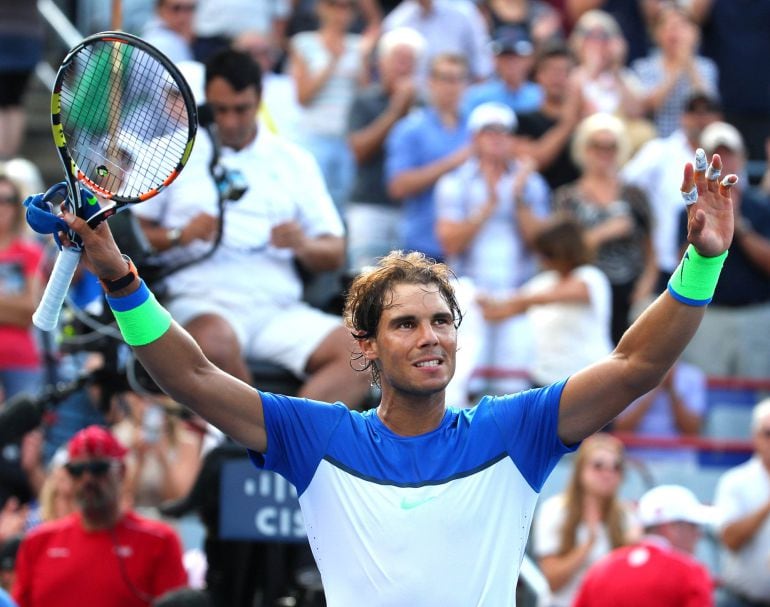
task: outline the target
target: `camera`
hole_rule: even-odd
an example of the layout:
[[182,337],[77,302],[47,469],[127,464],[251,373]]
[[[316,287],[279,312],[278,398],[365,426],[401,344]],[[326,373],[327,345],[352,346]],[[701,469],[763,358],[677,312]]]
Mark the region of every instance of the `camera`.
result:
[[224,201],[236,201],[240,199],[248,189],[248,185],[244,176],[238,169],[229,169],[217,163],[212,169],[212,174],[219,193],[220,199]]

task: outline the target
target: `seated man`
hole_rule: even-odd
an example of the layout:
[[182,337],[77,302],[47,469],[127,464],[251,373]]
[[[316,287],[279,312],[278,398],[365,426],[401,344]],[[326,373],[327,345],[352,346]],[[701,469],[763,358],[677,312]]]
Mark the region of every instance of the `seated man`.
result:
[[167,286],[168,307],[174,318],[189,331],[212,362],[243,381],[251,381],[246,359],[262,359],[277,363],[305,380],[299,395],[341,401],[355,406],[366,393],[369,384],[349,367],[350,336],[337,317],[323,313],[302,302],[303,285],[297,265],[312,273],[341,267],[345,254],[342,223],[324,186],[320,171],[310,156],[297,147],[259,128],[255,118],[261,95],[261,68],[245,53],[228,50],[215,55],[206,66],[205,91],[221,146],[221,165],[228,171],[240,171],[248,188],[240,198],[225,203],[224,224],[219,232],[217,187],[209,171],[213,142],[203,133],[199,133],[192,156],[181,178],[158,200],[135,210],[148,239],[167,264],[193,259],[197,261],[174,273]]

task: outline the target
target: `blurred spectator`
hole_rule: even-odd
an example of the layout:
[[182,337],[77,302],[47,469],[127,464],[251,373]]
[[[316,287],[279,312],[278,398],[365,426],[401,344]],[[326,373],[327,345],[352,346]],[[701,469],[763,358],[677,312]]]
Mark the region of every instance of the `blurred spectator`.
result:
[[172,528],[160,522],[144,518],[131,511],[121,511],[120,496],[125,474],[124,456],[127,450],[104,428],[92,426],[77,433],[69,443],[67,469],[72,477],[78,510],[61,520],[40,525],[25,536],[19,549],[13,595],[21,607],[84,605],[102,604],[107,596],[114,605],[150,605],[153,599],[171,589],[186,585],[186,575],[182,564],[180,540]]
[[753,408],[751,430],[754,454],[750,460],[724,473],[717,484],[714,503],[719,521],[719,534],[722,544],[720,573],[722,582],[722,589],[717,604],[721,607],[749,607],[766,604],[770,593],[770,577],[767,570],[770,551],[770,399],[764,399]]
[[469,87],[462,101],[462,113],[466,118],[480,103],[495,102],[507,105],[516,113],[536,110],[542,101],[543,94],[539,86],[527,80],[533,63],[534,48],[530,39],[524,34],[518,31],[512,31],[493,41],[491,47],[495,60],[495,72],[492,78]]
[[516,31],[522,32],[538,48],[546,41],[563,37],[561,16],[550,4],[541,0],[484,0],[481,4],[481,10],[487,20],[488,28],[493,39],[498,39],[509,33]]
[[617,115],[625,122],[631,150],[635,151],[641,144],[655,136],[655,129],[652,123],[644,118],[641,84],[635,74],[625,65],[627,45],[619,26],[612,16],[602,10],[591,10],[580,18],[570,36],[569,43],[578,61],[578,67],[572,75],[581,89],[583,117],[599,112]]
[[386,139],[386,175],[388,194],[403,203],[401,234],[401,242],[406,249],[419,251],[436,259],[443,259],[444,254],[435,233],[436,217],[434,195],[434,186],[439,179],[465,162],[471,154],[470,136],[459,111],[459,104],[468,76],[466,60],[460,55],[438,55],[432,60],[429,81],[429,100],[425,107],[411,113],[396,123]]
[[[238,174],[248,189],[236,200],[230,200],[225,208],[223,232],[215,248],[203,239],[215,239],[219,197],[209,167],[211,140],[200,133],[187,167],[175,184],[151,204],[134,210],[150,243],[163,254],[158,261],[172,266],[185,259],[193,263],[175,273],[166,281],[169,312],[192,333],[212,362],[244,381],[252,381],[246,359],[259,359],[282,365],[304,381],[299,394],[313,398],[344,402],[358,407],[369,389],[365,376],[350,369],[350,336],[338,317],[315,310],[301,300],[303,287],[298,265],[310,273],[339,268],[344,262],[344,230],[314,159],[305,151],[257,126],[256,112],[260,102],[261,76],[259,67],[248,54],[229,49],[214,56],[206,68],[206,98],[212,110],[222,148],[221,163],[230,175]],[[255,276],[259,276],[260,286],[255,288]]]
[[610,285],[604,273],[591,264],[593,252],[588,246],[582,229],[574,219],[556,214],[537,231],[532,247],[540,262],[541,271],[518,290],[513,296],[499,300],[483,300],[482,305],[487,320],[495,321],[526,313],[531,326],[534,345],[534,356],[529,370],[533,383],[540,386],[549,385],[566,377],[608,355],[613,350],[610,336],[611,294]]
[[[62,464],[55,460],[51,462],[51,467],[42,486],[39,496],[40,519],[43,523],[61,519],[69,515],[77,509],[74,493],[74,481],[65,467],[66,457],[62,457]],[[63,455],[67,453],[62,450]]]
[[765,140],[770,134],[770,70],[764,68],[770,52],[770,36],[767,31],[770,20],[770,2],[762,0],[753,2],[737,2],[733,0],[690,0],[691,10],[702,27],[703,54],[714,60],[719,72],[719,90],[725,113],[725,120],[736,127],[745,139],[748,159],[763,160]]
[[0,5],[0,161],[9,159],[17,154],[23,140],[25,125],[25,112],[22,101],[32,75],[38,62],[42,59],[44,46],[43,24],[36,3],[25,0],[4,0]]
[[599,113],[588,117],[579,124],[572,145],[572,158],[582,170],[582,176],[575,182],[561,187],[554,192],[553,202],[554,210],[563,210],[573,215],[585,229],[589,245],[597,250],[597,265],[607,276],[612,286],[612,339],[616,344],[628,326],[632,303],[646,301],[652,292],[657,276],[657,268],[651,240],[652,222],[649,204],[643,191],[624,182],[620,177],[619,169],[628,157],[629,144],[623,123],[615,116]]
[[564,492],[547,499],[537,511],[534,523],[533,551],[552,591],[550,607],[570,607],[583,578],[590,566],[614,549],[633,541],[637,532],[631,512],[621,502],[618,495],[624,468],[624,450],[621,442],[610,435],[599,433],[585,439],[576,454],[570,478]]
[[176,416],[169,412],[168,407],[175,406],[165,395],[158,395],[157,400],[134,393],[126,393],[122,399],[127,408],[126,417],[113,427],[113,432],[122,443],[130,447],[130,473],[128,482],[134,506],[158,516],[157,509],[163,502],[182,498],[187,495],[193,484],[200,468],[201,450],[201,435],[189,428]]
[[220,0],[197,0],[194,25],[195,35],[194,49],[196,59],[204,63],[217,51],[229,47],[233,40],[240,34],[247,31],[256,31],[270,38],[280,48],[286,48],[286,25],[293,6],[290,0],[228,0],[224,3]]
[[641,102],[639,81],[625,65],[627,46],[618,24],[612,16],[602,10],[591,10],[582,15],[577,22],[569,40],[570,45],[578,61],[578,73],[586,103],[585,114],[592,114],[596,112],[617,113],[625,117],[635,118],[642,115],[643,109]]
[[339,213],[343,215],[353,178],[353,159],[345,137],[348,113],[358,88],[366,82],[366,70],[371,41],[348,31],[352,23],[357,5],[356,0],[318,0],[319,26],[317,30],[298,33],[291,38],[290,72],[296,84],[297,98],[301,107],[299,127],[299,143],[314,156],[320,168],[329,192]]
[[[421,68],[430,68],[435,57],[447,54],[463,56],[466,60],[471,81],[476,82],[487,79],[491,74],[493,69],[491,53],[489,47],[490,38],[483,18],[477,6],[468,0],[402,0],[383,20],[383,30],[386,31],[400,27],[409,27],[418,31],[426,40],[427,57]],[[427,78],[421,69],[421,84]]]
[[42,257],[42,247],[28,237],[20,188],[9,176],[0,174],[0,400],[10,398],[21,392],[35,393],[40,389],[41,371],[41,358],[32,324],[32,315],[36,308],[41,292],[40,264]]
[[281,58],[282,51],[270,36],[254,31],[245,31],[237,36],[232,43],[232,48],[248,53],[260,65],[262,72],[262,89],[261,102],[258,114],[261,122],[268,130],[292,141],[299,139],[299,124],[301,107],[297,99],[296,83],[289,74],[275,72]]
[[610,15],[617,23],[628,48],[627,57],[629,62],[646,55],[650,48],[649,32],[650,26],[653,21],[660,6],[674,0],[565,0],[566,10],[571,23],[576,24],[585,13],[591,10],[600,9]]
[[[541,220],[549,213],[549,190],[541,176],[532,172],[532,165],[514,161],[511,154],[510,132],[515,126],[515,113],[505,104],[487,102],[476,107],[469,116],[468,127],[473,136],[474,155],[456,170],[440,178],[435,191],[438,239],[449,264],[457,276],[470,278],[476,289],[489,298],[504,297],[519,287],[535,273],[535,259],[530,247]],[[481,357],[477,362],[478,367],[487,368],[502,364],[520,371],[528,368],[531,357],[531,339],[525,317],[515,317],[499,323],[486,323],[479,336]],[[531,386],[528,378],[510,379],[492,380],[478,392],[500,394],[511,393]]]
[[679,128],[667,137],[653,139],[642,146],[639,150],[620,170],[624,180],[642,189],[647,195],[653,214],[653,244],[659,272],[655,293],[662,292],[681,258],[680,250],[679,217],[683,207],[681,199],[671,193],[680,190],[682,179],[682,165],[693,160],[695,151],[700,145],[700,137],[704,128],[721,117],[721,109],[715,98],[701,92],[695,92],[686,102],[680,118]]
[[156,0],[156,14],[143,28],[141,35],[146,41],[156,47],[169,58],[172,62],[189,61],[193,59],[192,43],[193,39],[193,23],[196,6],[196,0]]
[[651,605],[658,607],[710,607],[713,603],[712,581],[708,570],[692,557],[703,526],[712,520],[711,510],[700,503],[690,489],[677,485],[660,485],[646,492],[639,501],[638,516],[646,535],[637,543],[614,550],[609,555],[592,566],[586,574],[573,607],[647,607]]
[[[683,354],[683,358],[697,365],[708,375],[749,377],[767,379],[770,366],[770,332],[756,330],[770,325],[770,197],[759,189],[750,187],[745,173],[746,159],[743,140],[736,127],[724,122],[714,122],[704,129],[701,136],[701,145],[709,156],[717,152],[723,161],[722,175],[734,173],[740,176],[739,182],[730,189],[735,219],[735,232],[725,264],[725,270],[698,330]],[[687,229],[687,213],[683,208],[680,217],[680,242],[684,243]]]
[[697,54],[700,36],[699,29],[688,12],[675,5],[670,5],[658,12],[653,31],[657,47],[647,56],[636,60],[630,65],[638,77],[642,88],[642,99],[645,112],[653,116],[654,123],[659,137],[667,137],[679,127],[681,115],[689,98],[697,92],[713,97],[717,95],[718,72],[713,61]]
[[574,57],[563,42],[546,42],[537,53],[533,70],[533,81],[542,88],[543,98],[539,107],[533,111],[517,114],[519,122],[516,137],[523,142],[524,152],[535,160],[537,168],[552,189],[573,181],[579,177],[578,169],[570,157],[569,146],[573,134],[582,114],[582,97],[574,79],[570,79],[570,74],[575,64]]
[[[613,421],[613,430],[636,433],[641,436],[661,437],[698,436],[707,408],[707,379],[703,371],[694,365],[679,360],[668,372],[659,386],[635,401]],[[634,452],[646,460],[663,460],[681,467],[685,462],[697,466],[697,452],[689,448],[665,449],[643,448]]]
[[379,81],[356,93],[348,118],[348,143],[358,165],[347,213],[349,265],[355,272],[368,265],[374,265],[376,259],[400,247],[399,229],[400,211],[398,204],[388,193],[385,180],[385,140],[398,120],[406,116],[417,100],[416,67],[425,49],[425,39],[412,28],[401,28],[387,31],[378,42],[377,52]]

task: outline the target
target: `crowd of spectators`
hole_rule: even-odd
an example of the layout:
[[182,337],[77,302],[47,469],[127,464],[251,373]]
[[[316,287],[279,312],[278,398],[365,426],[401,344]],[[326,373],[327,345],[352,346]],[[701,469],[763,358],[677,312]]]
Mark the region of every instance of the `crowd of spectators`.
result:
[[[770,97],[770,72],[758,68],[770,53],[770,0],[742,4],[733,0],[302,0],[124,0],[125,26],[162,50],[187,75],[198,102],[211,109],[211,124],[199,132],[192,157],[180,179],[154,202],[138,207],[132,217],[148,266],[168,275],[153,286],[212,361],[243,381],[259,384],[261,364],[276,365],[294,376],[296,394],[365,409],[377,395],[352,354],[336,302],[351,276],[394,249],[415,250],[450,264],[466,318],[459,330],[458,370],[447,405],[467,408],[481,394],[510,392],[549,384],[606,355],[636,316],[663,291],[686,243],[686,219],[679,194],[683,166],[700,146],[741,179],[732,190],[737,228],[720,284],[692,343],[660,386],[631,405],[607,430],[653,437],[698,437],[705,423],[709,376],[767,381],[770,356],[770,305]],[[203,594],[163,603],[159,595],[178,586],[206,587],[193,551],[183,557],[172,529],[144,521],[162,518],[161,505],[188,495],[210,447],[228,440],[163,397],[93,374],[126,354],[65,352],[35,332],[30,320],[52,260],[51,247],[24,230],[22,200],[41,186],[14,160],[24,148],[24,103],[41,49],[41,21],[28,2],[0,2],[0,400],[39,398],[48,382],[90,376],[79,389],[58,399],[41,427],[0,446],[0,583],[22,607],[57,603],[56,579],[35,573],[41,558],[65,558],[74,547],[49,543],[70,533],[89,546],[78,558],[98,563],[115,550],[120,566],[102,583],[124,588],[127,605],[205,604]],[[755,457],[721,479],[709,518],[682,486],[645,496],[636,509],[618,497],[628,457],[696,466],[694,449],[633,450],[606,433],[590,437],[578,450],[565,491],[541,504],[530,548],[552,591],[551,606],[598,605],[607,580],[631,578],[629,569],[649,562],[693,578],[695,601],[718,601],[725,607],[770,604],[766,573],[770,539],[770,404],[757,405],[750,429]],[[694,542],[702,525],[714,530],[725,557],[717,592],[703,600],[704,568],[695,565]],[[81,1],[71,17],[87,34],[110,26],[105,4]],[[130,564],[130,532],[163,537],[163,552]],[[76,279],[79,308],[100,313],[95,279],[83,271]],[[241,194],[224,194],[213,166],[244,181]],[[79,444],[70,439],[92,423],[113,431]],[[168,578],[154,581],[149,570],[161,555],[169,568]],[[211,587],[236,586],[235,577],[208,581]],[[89,536],[88,507],[95,513],[97,536]],[[73,561],[67,570],[75,578],[82,567]]]

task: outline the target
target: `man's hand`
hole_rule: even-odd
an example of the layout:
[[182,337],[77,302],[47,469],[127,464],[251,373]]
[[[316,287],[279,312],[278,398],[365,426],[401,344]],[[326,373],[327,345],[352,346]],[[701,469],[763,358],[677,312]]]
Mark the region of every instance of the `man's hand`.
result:
[[217,217],[207,213],[201,212],[192,218],[182,230],[181,236],[179,240],[180,244],[187,244],[195,240],[213,241],[218,231],[219,221]]
[[[62,217],[68,225],[82,240],[84,247],[84,252],[82,260],[87,269],[103,280],[114,280],[127,274],[126,264],[106,222],[100,223],[97,227],[92,229],[84,220],[66,210],[62,212]],[[60,237],[64,246],[71,246],[71,242],[67,235],[62,232]]]
[[293,221],[289,221],[274,226],[271,231],[271,244],[277,248],[287,248],[296,252],[302,249],[306,242],[307,237],[299,223]]
[[731,174],[720,180],[722,165],[722,161],[718,154],[714,154],[707,170],[695,170],[691,162],[685,166],[681,192],[689,192],[696,187],[698,196],[696,203],[688,206],[688,241],[693,244],[699,253],[706,257],[715,257],[726,251],[732,241],[734,230],[734,216],[730,190],[738,181],[738,176]]

